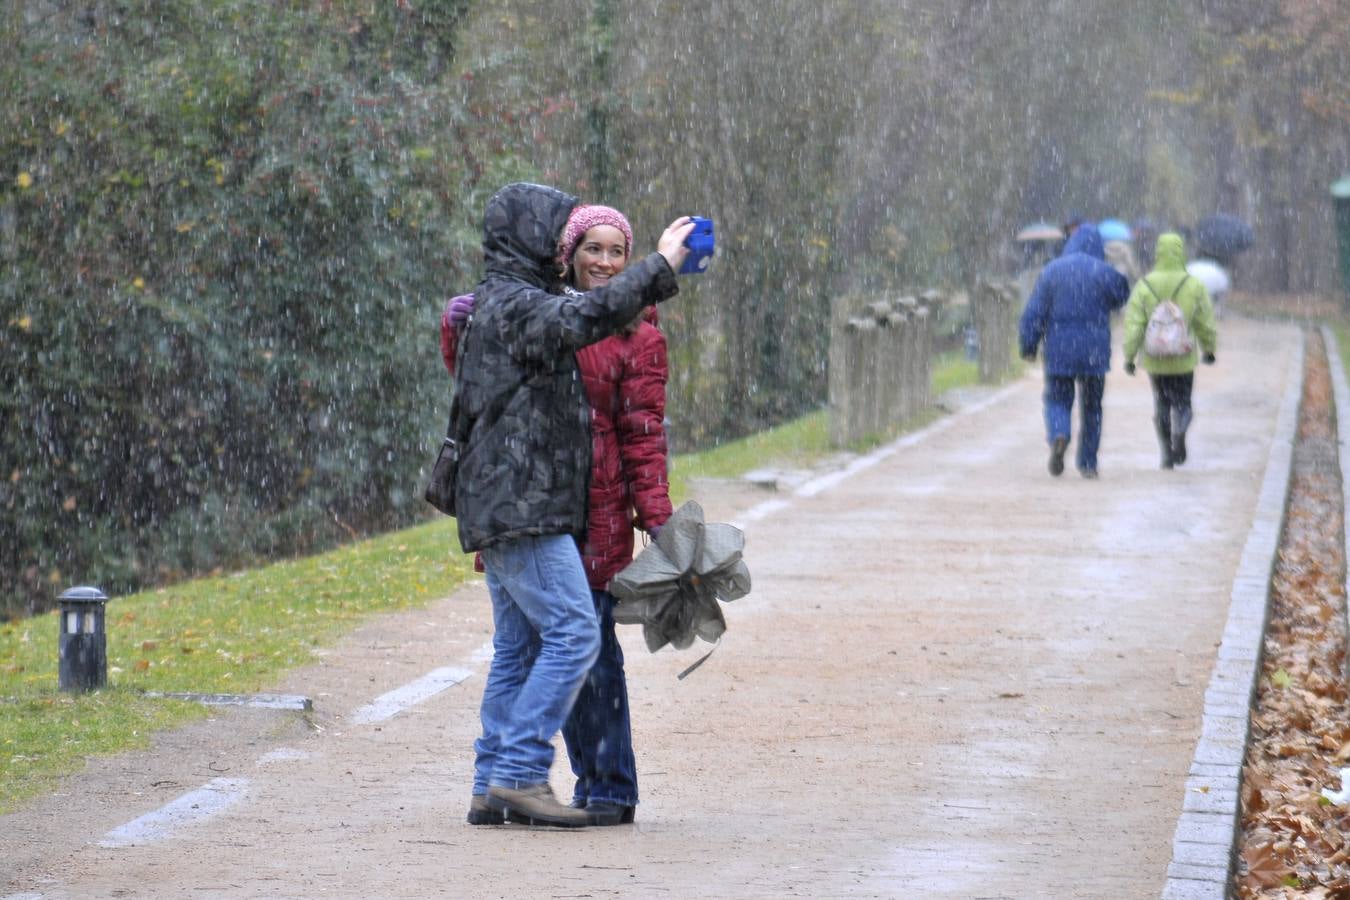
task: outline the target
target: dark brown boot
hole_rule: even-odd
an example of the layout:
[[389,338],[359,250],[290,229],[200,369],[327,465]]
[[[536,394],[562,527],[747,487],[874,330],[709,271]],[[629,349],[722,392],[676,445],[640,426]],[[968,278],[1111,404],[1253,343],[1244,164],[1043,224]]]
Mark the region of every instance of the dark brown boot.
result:
[[589,818],[589,824],[596,826],[614,826],[633,823],[635,816],[635,807],[630,805],[601,803],[588,803],[585,809]]
[[486,795],[474,794],[471,798],[471,802],[467,818],[468,825],[501,825],[505,823],[505,816],[500,812],[492,808],[488,803]]

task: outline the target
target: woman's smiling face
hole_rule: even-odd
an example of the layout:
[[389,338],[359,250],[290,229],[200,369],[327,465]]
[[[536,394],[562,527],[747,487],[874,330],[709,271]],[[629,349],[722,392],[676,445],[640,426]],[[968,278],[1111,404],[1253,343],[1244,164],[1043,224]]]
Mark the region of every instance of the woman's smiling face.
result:
[[588,291],[601,286],[623,270],[627,261],[626,239],[624,233],[617,228],[609,225],[597,225],[588,230],[579,242],[573,256],[572,264],[575,275],[576,286],[579,290]]

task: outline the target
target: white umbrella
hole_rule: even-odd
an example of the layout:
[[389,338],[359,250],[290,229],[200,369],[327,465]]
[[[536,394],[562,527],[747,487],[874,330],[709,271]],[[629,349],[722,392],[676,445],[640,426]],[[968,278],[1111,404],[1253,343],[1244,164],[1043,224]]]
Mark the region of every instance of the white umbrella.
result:
[[1227,293],[1231,286],[1231,280],[1225,269],[1214,261],[1207,259],[1196,259],[1186,264],[1186,271],[1191,277],[1195,278],[1203,284],[1211,298],[1220,297]]

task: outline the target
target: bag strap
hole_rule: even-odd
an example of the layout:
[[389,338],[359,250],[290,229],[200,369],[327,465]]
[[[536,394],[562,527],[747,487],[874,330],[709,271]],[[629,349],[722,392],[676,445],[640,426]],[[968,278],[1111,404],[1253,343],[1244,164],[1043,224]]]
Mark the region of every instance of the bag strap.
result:
[[1153,297],[1160,303],[1161,299],[1155,290],[1148,281],[1146,277],[1140,279],[1141,282]]
[[[472,428],[472,423],[466,421],[467,417],[461,415],[459,395],[459,384],[460,376],[457,373],[454,387],[447,429],[447,439],[456,441],[462,450]],[[472,315],[459,328],[457,335],[455,369],[456,373],[463,372],[462,364],[465,352],[467,334],[472,326]],[[458,432],[456,428],[457,419],[459,426]]]
[[[1146,278],[1141,278],[1140,280],[1155,299],[1155,304],[1153,310],[1149,311],[1148,317],[1150,326],[1152,323],[1152,317],[1156,312],[1163,302]],[[1174,303],[1177,296],[1181,288],[1189,277],[1189,274],[1185,274],[1180,282],[1176,285],[1167,302]],[[1187,327],[1183,312],[1182,317],[1182,324],[1184,332],[1190,331]]]
[[[1182,287],[1190,277],[1187,272],[1177,284],[1169,297],[1169,302],[1174,302]],[[1163,302],[1160,296],[1147,280],[1147,278],[1141,278],[1140,281],[1154,298],[1157,303],[1155,307]]]
[[452,396],[449,415],[446,432],[446,440],[459,442],[462,438],[456,426],[458,421],[461,417],[459,415],[459,399],[456,391]]

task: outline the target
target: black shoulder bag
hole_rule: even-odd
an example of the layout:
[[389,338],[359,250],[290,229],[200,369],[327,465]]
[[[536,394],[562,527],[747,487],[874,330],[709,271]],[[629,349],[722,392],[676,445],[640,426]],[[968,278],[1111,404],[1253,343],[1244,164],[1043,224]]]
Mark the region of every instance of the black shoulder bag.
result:
[[[439,511],[450,516],[455,517],[455,489],[460,459],[468,438],[471,425],[461,413],[459,398],[459,386],[456,382],[451,404],[446,433],[424,494],[424,499]],[[466,322],[461,328],[457,349],[455,372],[461,371],[467,326]]]
[[424,496],[427,502],[446,515],[455,516],[455,487],[460,456],[466,437],[459,407],[458,390],[452,400],[447,432],[434,465]]

